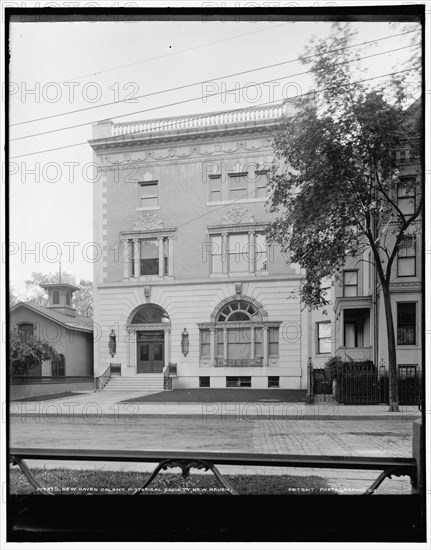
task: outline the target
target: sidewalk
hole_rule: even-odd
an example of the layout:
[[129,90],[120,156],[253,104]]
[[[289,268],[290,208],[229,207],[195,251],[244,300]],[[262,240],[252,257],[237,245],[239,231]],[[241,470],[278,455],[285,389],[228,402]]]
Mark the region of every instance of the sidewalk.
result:
[[[422,417],[416,405],[401,405],[399,413],[388,412],[388,405],[342,405],[332,402],[298,403],[263,400],[249,402],[245,401],[195,402],[123,402],[142,396],[142,392],[101,392],[90,392],[42,401],[14,401],[10,403],[9,409],[11,416],[39,416],[49,418],[78,415],[89,421],[103,417],[144,417],[161,416],[165,418],[185,418],[198,416],[222,420],[228,417],[232,419],[252,421],[257,420],[289,419],[296,420],[368,420],[383,419],[412,420]],[[238,398],[245,397],[238,391]]]

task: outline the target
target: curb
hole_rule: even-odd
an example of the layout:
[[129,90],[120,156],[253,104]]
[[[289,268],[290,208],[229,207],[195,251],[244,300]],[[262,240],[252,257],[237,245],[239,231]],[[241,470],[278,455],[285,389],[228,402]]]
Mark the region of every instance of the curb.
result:
[[[228,420],[254,422],[261,420],[293,420],[302,421],[306,420],[317,421],[358,421],[393,420],[412,421],[420,419],[421,415],[404,415],[401,413],[395,413],[392,415],[304,415],[260,415],[256,418],[251,416],[230,414],[206,415],[206,420],[218,420],[225,423]],[[137,413],[131,414],[127,413],[111,414],[102,414],[95,418],[89,417],[84,420],[89,423],[96,423],[105,418],[120,421],[120,417],[133,424],[135,418],[152,418],[156,417],[158,420],[165,419],[199,419],[204,421],[202,413],[168,413],[164,414],[156,413]],[[15,418],[33,418],[37,417],[45,419],[57,420],[62,417],[66,418],[72,416],[67,413],[55,414],[51,413],[39,414],[29,412],[27,413],[10,413],[8,417]],[[80,413],[74,413],[72,418],[84,419]]]

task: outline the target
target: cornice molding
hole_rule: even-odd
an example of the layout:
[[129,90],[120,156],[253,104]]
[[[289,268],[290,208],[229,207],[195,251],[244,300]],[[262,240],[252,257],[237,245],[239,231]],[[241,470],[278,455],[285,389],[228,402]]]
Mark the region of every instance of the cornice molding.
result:
[[[194,161],[198,159],[202,161],[211,160],[220,156],[225,157],[235,158],[258,152],[262,154],[273,154],[272,135],[265,136],[259,136],[255,138],[243,139],[239,136],[228,139],[207,140],[192,144],[188,143],[173,147],[162,147],[153,145],[145,147],[139,147],[129,148],[126,153],[122,150],[115,150],[104,151],[99,154],[100,171],[128,170],[144,166],[173,163]],[[230,146],[235,143],[235,147]],[[260,140],[259,144],[255,143]]]

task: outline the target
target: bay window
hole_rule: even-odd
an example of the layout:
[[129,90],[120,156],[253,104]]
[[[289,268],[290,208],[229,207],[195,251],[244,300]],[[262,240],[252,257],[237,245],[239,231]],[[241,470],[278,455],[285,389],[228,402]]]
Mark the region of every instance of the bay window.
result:
[[268,366],[269,357],[273,357],[271,361],[277,361],[279,353],[279,330],[280,322],[263,320],[261,314],[254,304],[246,300],[241,299],[231,301],[220,309],[213,322],[207,323],[200,323],[200,358],[207,361],[209,356],[212,366],[221,367],[257,367]]

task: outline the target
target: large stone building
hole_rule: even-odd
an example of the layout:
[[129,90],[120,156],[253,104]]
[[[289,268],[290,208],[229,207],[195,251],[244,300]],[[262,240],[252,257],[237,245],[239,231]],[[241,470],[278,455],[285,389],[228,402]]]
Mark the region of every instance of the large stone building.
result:
[[307,389],[307,360],[312,357],[314,365],[322,365],[331,353],[330,333],[319,322],[332,321],[331,313],[310,313],[301,306],[298,293],[301,277],[299,268],[285,260],[278,247],[265,242],[264,232],[272,216],[266,209],[268,173],[274,158],[272,143],[274,131],[287,109],[285,105],[262,107],[228,113],[211,113],[150,121],[113,124],[109,119],[96,124],[91,142],[95,163],[100,166],[100,177],[94,187],[95,222],[94,235],[102,250],[101,261],[95,263],[95,324],[99,333],[95,339],[95,375],[102,375],[111,364],[128,383],[133,376],[135,385],[146,380],[163,379],[163,371],[168,364],[176,364],[176,387],[234,387]]

